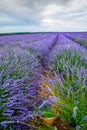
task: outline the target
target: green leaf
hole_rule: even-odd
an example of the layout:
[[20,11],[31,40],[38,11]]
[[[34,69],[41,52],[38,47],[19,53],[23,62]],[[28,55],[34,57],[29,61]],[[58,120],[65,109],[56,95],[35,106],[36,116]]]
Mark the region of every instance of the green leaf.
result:
[[49,111],[44,111],[43,113],[42,111],[42,116],[45,117],[52,117],[56,116],[54,112],[51,111],[47,112]]

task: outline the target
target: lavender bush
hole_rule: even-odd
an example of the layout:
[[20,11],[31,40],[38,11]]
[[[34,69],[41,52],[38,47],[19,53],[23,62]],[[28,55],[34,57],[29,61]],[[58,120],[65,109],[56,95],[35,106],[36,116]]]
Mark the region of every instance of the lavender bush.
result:
[[[38,83],[34,82],[32,84],[32,77],[34,77],[36,72],[38,72],[38,67],[39,69],[40,65],[37,58],[36,58],[34,54],[32,54],[28,51],[17,47],[13,47],[11,46],[9,51],[9,46],[6,46],[6,48],[4,48],[4,52],[0,57],[0,107],[0,121],[2,125],[2,126],[6,127],[6,121],[25,121],[25,123],[28,119],[33,113],[35,108],[35,104],[37,103],[37,91],[39,87]],[[11,129],[9,128],[7,127],[7,129]],[[15,129],[14,126],[13,128]],[[2,130],[2,127],[1,128]]]
[[87,129],[87,122],[86,118],[87,114],[86,108],[87,109],[87,74],[87,64],[83,61],[82,61],[80,52],[73,50],[71,51],[67,50],[63,50],[57,55],[56,55],[53,62],[51,62],[53,69],[56,73],[57,74],[55,78],[57,83],[56,82],[52,89],[52,90],[56,98],[58,99],[56,111],[54,106],[54,112],[55,110],[58,114],[59,112],[59,116],[66,121],[73,127],[77,129],[78,125],[80,128],[78,129],[84,130],[82,129]]
[[67,37],[73,41],[80,44],[81,45],[87,48],[87,36],[86,38],[87,34],[85,37],[82,35],[78,35],[80,34],[76,35],[75,34],[73,35],[67,34],[66,37]]

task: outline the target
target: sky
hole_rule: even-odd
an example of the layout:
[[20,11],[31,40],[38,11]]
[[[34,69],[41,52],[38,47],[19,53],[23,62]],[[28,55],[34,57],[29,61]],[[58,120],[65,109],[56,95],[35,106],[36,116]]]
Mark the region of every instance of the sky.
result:
[[11,32],[61,32],[78,31],[87,31],[87,0],[0,0],[0,33]]

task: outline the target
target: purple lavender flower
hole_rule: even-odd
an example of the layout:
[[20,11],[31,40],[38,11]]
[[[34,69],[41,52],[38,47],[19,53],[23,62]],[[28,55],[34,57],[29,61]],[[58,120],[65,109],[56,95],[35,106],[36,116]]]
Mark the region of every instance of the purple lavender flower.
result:
[[76,126],[76,130],[80,130],[81,127],[78,125]]
[[70,92],[71,94],[72,87],[69,87],[67,91],[68,95],[69,98],[70,96]]
[[77,111],[77,107],[75,107],[77,106],[73,107],[73,117],[76,117],[77,112],[75,111]]
[[7,126],[7,122],[5,121],[4,121],[0,123],[3,128],[4,126],[4,130]]
[[87,116],[84,116],[84,120],[86,120],[87,122]]
[[39,107],[40,110],[42,108],[46,105],[51,105],[52,107],[52,105],[57,103],[57,98],[54,96],[49,96],[48,100],[45,100]]

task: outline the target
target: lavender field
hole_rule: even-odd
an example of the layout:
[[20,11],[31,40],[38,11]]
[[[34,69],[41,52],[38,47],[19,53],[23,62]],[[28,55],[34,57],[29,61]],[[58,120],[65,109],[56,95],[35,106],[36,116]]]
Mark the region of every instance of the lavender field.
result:
[[19,34],[0,36],[0,130],[87,130],[87,32],[69,33],[58,33],[47,33],[25,34]]

